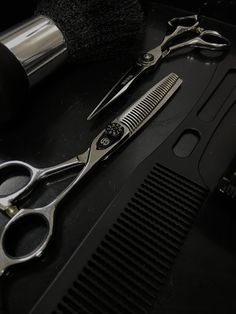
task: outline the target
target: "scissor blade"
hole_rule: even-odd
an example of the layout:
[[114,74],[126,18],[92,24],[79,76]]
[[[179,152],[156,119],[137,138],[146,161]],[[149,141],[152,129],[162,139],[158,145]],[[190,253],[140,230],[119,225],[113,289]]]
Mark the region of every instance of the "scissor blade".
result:
[[105,129],[98,134],[91,144],[89,152],[90,152],[86,167],[88,171],[94,167],[98,162],[107,158],[130,138],[143,126],[162,108],[181,85],[182,81],[175,73],[171,73],[158,83],[120,115],[107,125]]
[[113,102],[125,92],[133,83],[147,68],[147,66],[137,64],[133,67],[124,75],[122,77],[114,86],[105,96],[88,117],[87,120],[90,120],[104,109],[110,104]]
[[137,101],[132,105],[123,113],[117,118],[117,121],[126,126],[129,130],[129,137],[132,136],[162,108],[177,90],[183,82],[175,73],[171,73],[162,80]]

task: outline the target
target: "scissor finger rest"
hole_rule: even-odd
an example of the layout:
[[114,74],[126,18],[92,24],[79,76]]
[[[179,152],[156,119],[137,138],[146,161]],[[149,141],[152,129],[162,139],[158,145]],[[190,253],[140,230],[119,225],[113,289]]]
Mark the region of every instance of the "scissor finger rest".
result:
[[55,207],[53,204],[45,207],[36,209],[22,209],[12,218],[4,228],[0,240],[0,274],[3,274],[6,268],[10,266],[22,263],[41,256],[41,255],[48,243],[52,234],[53,228],[53,223]]

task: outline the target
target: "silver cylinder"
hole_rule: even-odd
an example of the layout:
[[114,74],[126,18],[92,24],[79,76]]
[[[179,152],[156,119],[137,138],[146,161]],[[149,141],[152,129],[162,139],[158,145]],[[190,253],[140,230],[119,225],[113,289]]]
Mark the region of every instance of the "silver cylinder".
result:
[[12,52],[19,61],[27,74],[29,82],[29,86],[32,86],[41,80],[62,63],[63,63],[67,56],[67,49],[65,39],[59,29],[52,20],[44,16],[38,16],[29,19],[11,29],[0,34],[0,42]]

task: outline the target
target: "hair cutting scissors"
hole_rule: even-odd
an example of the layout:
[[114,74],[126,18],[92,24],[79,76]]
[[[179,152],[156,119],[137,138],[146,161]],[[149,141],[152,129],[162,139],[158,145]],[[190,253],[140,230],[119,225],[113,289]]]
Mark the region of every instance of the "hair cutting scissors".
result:
[[[30,260],[41,255],[48,243],[53,232],[54,218],[55,209],[58,205],[77,183],[99,162],[104,160],[136,133],[153,115],[159,111],[180,86],[182,81],[176,74],[172,73],[166,77],[120,115],[112,122],[92,141],[91,145],[86,152],[66,162],[49,168],[39,169],[21,161],[12,161],[4,163],[0,165],[0,171],[8,170],[18,168],[26,169],[29,173],[29,182],[15,193],[0,197],[0,209],[7,214],[10,218],[4,228],[0,238],[0,274],[4,273],[5,269],[12,265],[22,263]],[[19,201],[25,199],[33,190],[38,181],[76,166],[83,166],[76,177],[55,199],[45,206],[38,208],[20,208]],[[24,238],[24,227],[31,223],[32,217],[34,224],[44,227],[45,234],[41,242],[28,254],[21,256],[11,252],[10,245],[16,239],[16,235],[18,231],[22,232]]]
[[[193,16],[180,17],[174,18],[168,22],[168,30],[161,44],[155,48],[145,53],[139,58],[134,66],[128,70],[106,95],[89,116],[87,120],[91,119],[128,90],[131,85],[144,73],[151,69],[153,69],[167,56],[172,52],[185,47],[191,47],[212,50],[223,50],[230,47],[230,41],[215,30],[205,30],[199,26],[199,20],[197,15],[191,15]],[[190,37],[188,40],[184,39],[182,35],[187,35]],[[180,39],[182,36],[182,41],[176,43],[176,39]]]

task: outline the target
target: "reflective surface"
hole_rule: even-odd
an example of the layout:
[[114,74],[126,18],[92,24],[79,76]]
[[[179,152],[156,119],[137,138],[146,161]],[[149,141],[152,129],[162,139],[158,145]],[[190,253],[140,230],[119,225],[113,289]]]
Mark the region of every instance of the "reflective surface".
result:
[[5,32],[0,35],[0,40],[16,57],[19,60],[26,72],[28,77],[30,86],[35,84],[50,73],[65,60],[67,52],[65,40],[61,32],[53,21],[43,16],[39,16],[32,18]]

